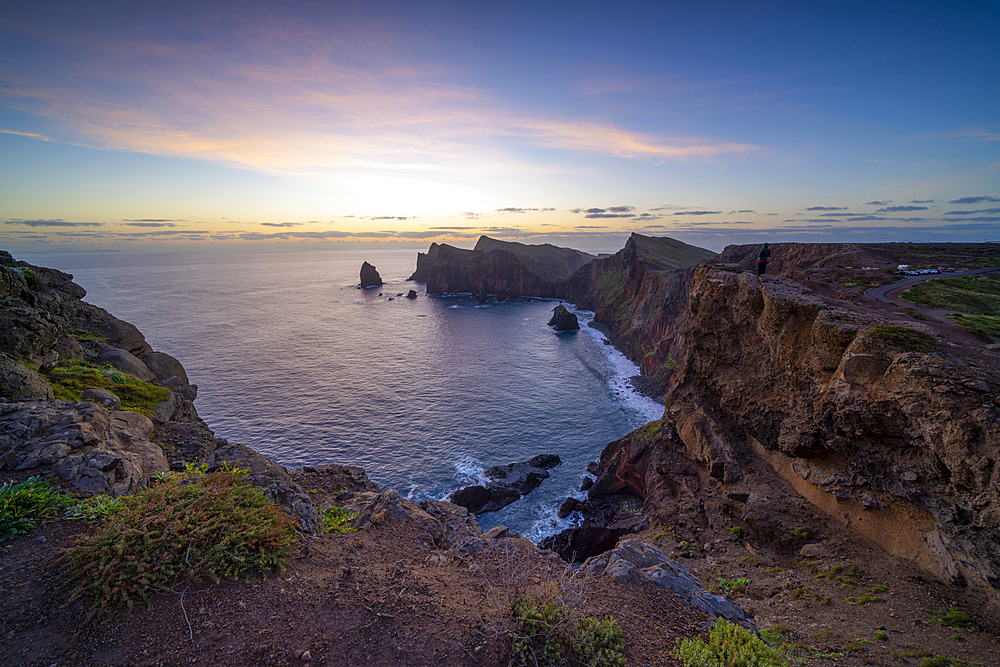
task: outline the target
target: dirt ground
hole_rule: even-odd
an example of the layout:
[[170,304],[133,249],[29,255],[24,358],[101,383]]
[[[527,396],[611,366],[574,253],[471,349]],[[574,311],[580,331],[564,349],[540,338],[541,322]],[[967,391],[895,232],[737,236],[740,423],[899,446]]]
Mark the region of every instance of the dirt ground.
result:
[[674,665],[671,653],[678,639],[702,632],[706,617],[681,604],[667,591],[600,578],[587,581],[571,580],[573,570],[556,559],[547,558],[518,540],[497,539],[490,547],[462,554],[424,548],[412,526],[398,519],[354,534],[328,534],[306,540],[286,571],[247,582],[187,582],[153,598],[150,608],[138,604],[103,622],[88,620],[83,603],[65,604],[67,592],[59,575],[58,551],[87,525],[56,518],[0,547],[0,665],[359,665],[504,665],[509,598],[521,590],[537,590],[540,581],[563,581],[568,601],[594,615],[612,614],[624,629],[630,665]]

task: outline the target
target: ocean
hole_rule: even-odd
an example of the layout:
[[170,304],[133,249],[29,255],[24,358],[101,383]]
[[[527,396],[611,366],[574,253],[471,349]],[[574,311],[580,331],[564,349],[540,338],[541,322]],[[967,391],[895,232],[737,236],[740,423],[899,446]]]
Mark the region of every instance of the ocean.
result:
[[[502,523],[536,541],[568,526],[571,519],[557,520],[556,509],[566,496],[584,497],[579,488],[588,462],[597,459],[604,446],[663,413],[662,406],[632,391],[626,380],[639,369],[609,344],[598,330],[587,325],[594,314],[576,310],[583,326],[580,331],[556,333],[546,324],[557,301],[526,299],[480,305],[469,295],[427,296],[422,284],[405,281],[415,267],[417,250],[336,248],[263,251],[197,251],[178,253],[109,252],[22,254],[15,258],[69,272],[88,293],[85,300],[140,328],[153,348],[178,358],[199,390],[195,406],[217,436],[249,446],[288,467],[332,463],[360,465],[382,489],[393,488],[409,499],[444,498],[458,487],[481,480],[485,467],[557,453],[563,461],[535,491],[501,511],[478,516],[484,530]],[[374,263],[386,284],[379,288],[357,289],[362,261]],[[419,291],[415,301],[402,297],[410,288]]]

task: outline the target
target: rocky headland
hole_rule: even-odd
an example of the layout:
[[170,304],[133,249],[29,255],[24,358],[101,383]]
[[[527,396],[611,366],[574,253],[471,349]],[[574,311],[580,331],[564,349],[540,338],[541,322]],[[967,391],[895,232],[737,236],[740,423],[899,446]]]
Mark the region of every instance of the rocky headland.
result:
[[[992,665],[1000,661],[995,620],[1000,584],[998,353],[977,339],[947,324],[915,321],[900,308],[872,303],[859,291],[838,285],[922,253],[936,263],[961,250],[968,266],[985,266],[992,256],[977,247],[857,247],[774,244],[769,276],[752,275],[757,246],[728,247],[721,256],[671,240],[634,235],[616,255],[596,259],[545,248],[542,254],[569,258],[557,274],[535,272],[531,247],[482,239],[474,252],[435,245],[417,262],[430,292],[467,292],[501,296],[553,296],[593,310],[615,344],[640,365],[664,397],[664,416],[604,448],[585,499],[568,501],[560,512],[577,517],[577,526],[540,548],[501,526],[484,533],[468,509],[443,501],[410,502],[391,489],[383,491],[347,462],[288,470],[248,448],[215,437],[193,407],[197,392],[177,360],[151,349],[138,329],[83,301],[84,292],[69,275],[0,256],[0,482],[41,474],[77,496],[128,496],[158,475],[193,464],[210,469],[239,468],[298,524],[302,540],[287,572],[263,581],[181,583],[156,594],[149,609],[124,609],[110,621],[94,625],[65,596],[58,555],[86,525],[55,518],[13,541],[0,552],[3,665],[96,664],[502,664],[510,635],[510,595],[556,580],[585,613],[611,613],[626,630],[628,664],[676,664],[675,641],[703,632],[703,622],[720,616],[754,629],[812,664],[894,664],[924,657]],[[61,400],[52,379],[77,362],[141,380],[159,391],[127,411],[107,389]],[[328,508],[349,513],[351,533],[323,532]],[[543,476],[514,466],[496,477],[536,485]],[[951,628],[941,618],[969,619]],[[576,572],[564,560],[585,561]],[[900,326],[917,333],[899,338]]]

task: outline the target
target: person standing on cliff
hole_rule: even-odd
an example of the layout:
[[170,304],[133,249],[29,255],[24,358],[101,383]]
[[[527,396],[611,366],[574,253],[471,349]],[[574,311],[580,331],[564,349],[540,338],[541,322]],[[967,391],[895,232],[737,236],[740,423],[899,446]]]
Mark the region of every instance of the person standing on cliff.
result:
[[758,256],[757,271],[757,275],[760,276],[765,273],[768,261],[771,254],[771,250],[769,247],[769,243],[765,242]]

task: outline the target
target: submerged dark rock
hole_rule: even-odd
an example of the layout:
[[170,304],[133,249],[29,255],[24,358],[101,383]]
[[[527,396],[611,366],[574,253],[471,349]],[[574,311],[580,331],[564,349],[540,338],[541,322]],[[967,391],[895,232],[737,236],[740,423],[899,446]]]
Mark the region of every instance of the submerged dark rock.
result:
[[384,284],[375,266],[371,265],[366,261],[361,265],[360,276],[360,287],[365,288],[375,286],[380,286]]
[[575,313],[571,313],[564,305],[560,304],[553,311],[554,314],[548,323],[549,326],[553,326],[556,331],[563,331],[581,329]]
[[490,481],[485,485],[472,485],[458,490],[451,495],[450,502],[462,506],[474,513],[496,511],[514,502],[540,485],[543,480],[549,476],[548,470],[562,462],[557,455],[538,455],[527,461],[489,467],[484,474]]

